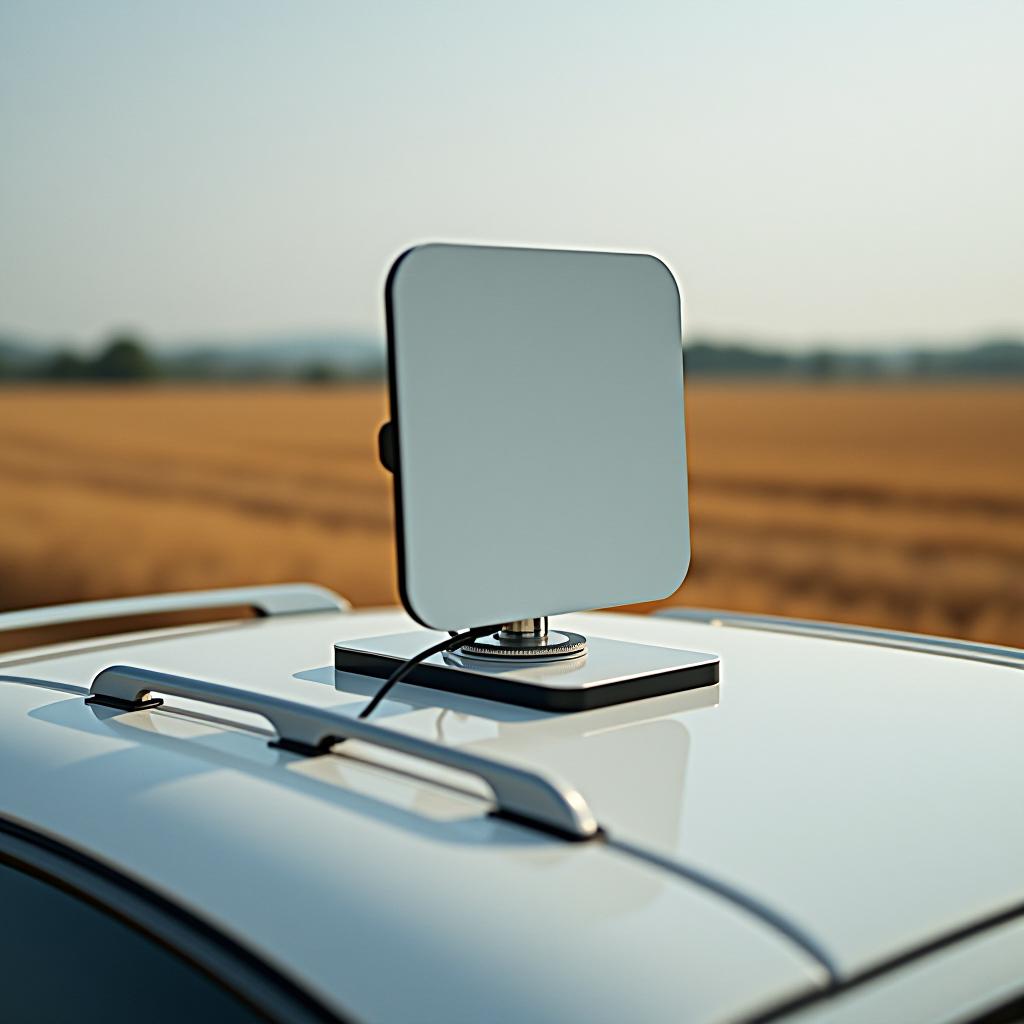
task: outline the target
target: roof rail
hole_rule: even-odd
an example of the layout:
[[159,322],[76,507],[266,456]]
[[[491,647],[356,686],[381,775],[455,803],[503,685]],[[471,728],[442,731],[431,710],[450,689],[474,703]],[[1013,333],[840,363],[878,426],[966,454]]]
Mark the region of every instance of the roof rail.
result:
[[1024,650],[1001,646],[913,633],[803,619],[696,608],[669,608],[654,612],[656,616],[693,621],[711,625],[777,632],[872,645],[923,653],[928,653],[1005,666],[1024,668]]
[[176,612],[196,611],[237,606],[250,607],[262,616],[329,611],[344,611],[350,608],[349,603],[328,589],[316,585],[301,583],[177,592],[55,605],[9,612],[0,614],[0,632],[61,625],[103,619]]
[[114,666],[101,671],[93,681],[87,702],[123,710],[134,710],[159,705],[160,699],[145,699],[153,692],[259,714],[270,722],[279,738],[273,745],[304,755],[326,754],[332,745],[344,739],[353,739],[471,774],[483,780],[494,794],[498,815],[577,841],[595,838],[601,832],[583,796],[573,787],[551,776],[393,730],[326,708],[314,707],[261,692],[253,692],[209,681],[164,673],[131,666]]

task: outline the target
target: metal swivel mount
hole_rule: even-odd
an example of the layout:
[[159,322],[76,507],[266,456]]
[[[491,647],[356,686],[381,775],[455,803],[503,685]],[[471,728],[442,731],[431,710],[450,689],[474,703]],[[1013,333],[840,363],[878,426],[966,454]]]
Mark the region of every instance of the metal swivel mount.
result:
[[458,652],[462,657],[476,660],[537,664],[581,658],[586,654],[586,638],[575,632],[548,630],[548,620],[545,616],[518,620],[504,624],[498,632],[478,639],[459,648]]
[[[587,639],[578,633],[549,629],[546,617],[506,622],[498,631],[450,651],[434,655],[415,667],[402,683],[547,712],[576,712],[717,684],[719,659],[714,655],[593,636]],[[398,634],[337,641],[335,645],[336,688],[363,693],[354,677],[388,678],[402,664],[445,635],[439,631],[420,630]]]

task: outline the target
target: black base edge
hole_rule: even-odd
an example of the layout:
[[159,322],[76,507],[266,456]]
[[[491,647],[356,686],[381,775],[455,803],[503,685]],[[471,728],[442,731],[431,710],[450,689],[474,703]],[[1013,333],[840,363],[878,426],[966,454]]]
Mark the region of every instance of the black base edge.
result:
[[131,701],[99,694],[95,694],[86,698],[84,703],[125,711],[134,711],[158,707],[164,703],[162,698],[153,698]]
[[[682,669],[674,669],[574,691],[558,690],[527,683],[465,673],[457,669],[425,664],[417,665],[400,685],[413,684],[453,693],[542,711],[567,713],[590,710],[713,685],[719,681],[719,663],[715,661]],[[335,670],[386,679],[404,660],[400,658],[335,646]]]

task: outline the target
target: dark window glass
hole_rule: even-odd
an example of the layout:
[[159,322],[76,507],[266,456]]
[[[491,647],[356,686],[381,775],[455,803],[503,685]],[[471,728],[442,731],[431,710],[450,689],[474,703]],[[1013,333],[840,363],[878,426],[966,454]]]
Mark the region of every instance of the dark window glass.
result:
[[1024,1024],[1024,997],[1019,997],[1011,1003],[998,1008],[974,1020],[971,1024]]
[[224,1024],[252,1024],[265,1019],[194,966],[154,940],[80,898],[5,863],[0,866],[0,1019],[23,1024],[66,1021],[163,1024],[208,1020]]

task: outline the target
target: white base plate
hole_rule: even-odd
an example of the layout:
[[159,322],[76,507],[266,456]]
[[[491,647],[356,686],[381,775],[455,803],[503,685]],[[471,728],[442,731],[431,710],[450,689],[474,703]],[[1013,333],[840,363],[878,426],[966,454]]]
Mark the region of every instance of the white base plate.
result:
[[[458,656],[458,652],[435,655],[416,667],[403,682],[545,711],[580,711],[717,684],[719,661],[716,655],[589,636],[584,657],[541,664],[511,664]],[[335,643],[335,667],[339,670],[386,679],[402,662],[445,638],[445,633],[424,630]]]

